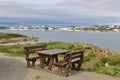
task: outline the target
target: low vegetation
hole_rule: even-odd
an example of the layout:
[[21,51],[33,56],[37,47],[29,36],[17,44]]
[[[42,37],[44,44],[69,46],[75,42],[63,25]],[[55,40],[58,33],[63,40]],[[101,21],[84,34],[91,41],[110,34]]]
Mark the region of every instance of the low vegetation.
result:
[[4,33],[0,32],[0,39],[8,39],[13,38],[24,37],[28,37],[20,34],[10,33]]
[[120,78],[120,55],[109,55],[111,56],[101,58],[93,67],[94,68],[90,70],[95,71],[97,72],[111,75],[115,76],[119,76]]
[[47,44],[48,49],[58,48],[61,49],[76,50],[83,50],[85,51],[84,55],[84,59],[82,67],[83,70],[93,71],[95,72],[102,73],[114,76],[116,76],[120,77],[120,54],[118,54],[115,52],[101,48],[97,46],[90,44],[80,43],[78,42],[74,43],[58,42],[40,42],[42,43],[30,44],[22,44],[14,45],[0,46],[0,52],[4,53],[5,55],[14,56],[24,56],[24,50],[23,48],[27,46],[40,45]]
[[40,45],[47,44],[48,45],[48,49],[58,48],[61,49],[68,49],[70,48],[68,47],[72,45],[70,43],[58,42],[52,42],[46,43],[42,42],[44,43],[30,44],[24,44],[10,45],[4,46],[0,46],[0,52],[4,53],[10,56],[24,56],[24,49],[23,48],[27,46],[31,46]]
[[0,44],[14,42],[19,42],[24,41],[33,40],[37,41],[37,38],[33,37],[29,37],[24,35],[12,33],[4,33],[0,32]]

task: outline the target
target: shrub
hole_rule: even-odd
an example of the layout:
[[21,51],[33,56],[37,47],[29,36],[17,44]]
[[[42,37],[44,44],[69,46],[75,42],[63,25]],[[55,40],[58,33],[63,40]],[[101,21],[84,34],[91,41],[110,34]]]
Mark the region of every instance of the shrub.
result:
[[113,56],[109,56],[108,63],[111,65],[116,66],[114,65],[119,65],[120,67],[120,55],[111,55]]
[[100,69],[100,73],[103,73],[108,74],[114,76],[119,76],[120,78],[120,67],[118,66],[109,66],[107,67],[101,67]]
[[[108,74],[114,76],[120,76],[120,66],[119,68],[120,64],[120,55],[114,55],[116,54],[112,55],[109,55],[111,56],[101,58],[100,61],[97,62],[94,66],[92,70],[93,71],[100,73]],[[108,63],[108,66],[105,66],[106,63]]]
[[83,63],[87,62],[91,60],[91,58],[87,56],[84,56]]

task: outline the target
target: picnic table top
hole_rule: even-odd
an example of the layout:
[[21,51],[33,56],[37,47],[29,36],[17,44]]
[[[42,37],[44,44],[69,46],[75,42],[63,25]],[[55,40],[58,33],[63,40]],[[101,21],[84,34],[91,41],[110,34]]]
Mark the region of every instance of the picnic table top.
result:
[[58,49],[52,49],[48,50],[36,51],[38,54],[49,55],[54,55],[64,53],[70,52],[70,50]]

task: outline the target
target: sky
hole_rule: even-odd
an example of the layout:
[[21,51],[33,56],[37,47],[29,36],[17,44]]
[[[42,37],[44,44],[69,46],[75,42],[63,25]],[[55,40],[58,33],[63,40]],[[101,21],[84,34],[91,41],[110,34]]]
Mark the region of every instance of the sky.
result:
[[92,25],[97,24],[99,25],[111,23],[120,23],[120,0],[0,0],[0,24],[31,24],[48,25]]

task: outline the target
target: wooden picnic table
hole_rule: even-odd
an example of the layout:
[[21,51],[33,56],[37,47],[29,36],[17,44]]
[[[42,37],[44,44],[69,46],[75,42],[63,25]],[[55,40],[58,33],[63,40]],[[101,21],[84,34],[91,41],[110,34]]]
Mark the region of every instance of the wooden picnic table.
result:
[[68,52],[70,52],[70,50],[56,49],[53,49],[49,50],[35,51],[38,53],[40,61],[40,66],[43,70],[44,68],[44,58],[47,57],[51,60],[49,61],[48,66],[48,70],[51,70],[54,60],[54,58],[56,58],[56,62],[58,62],[58,56],[56,55],[60,54],[64,54]]

